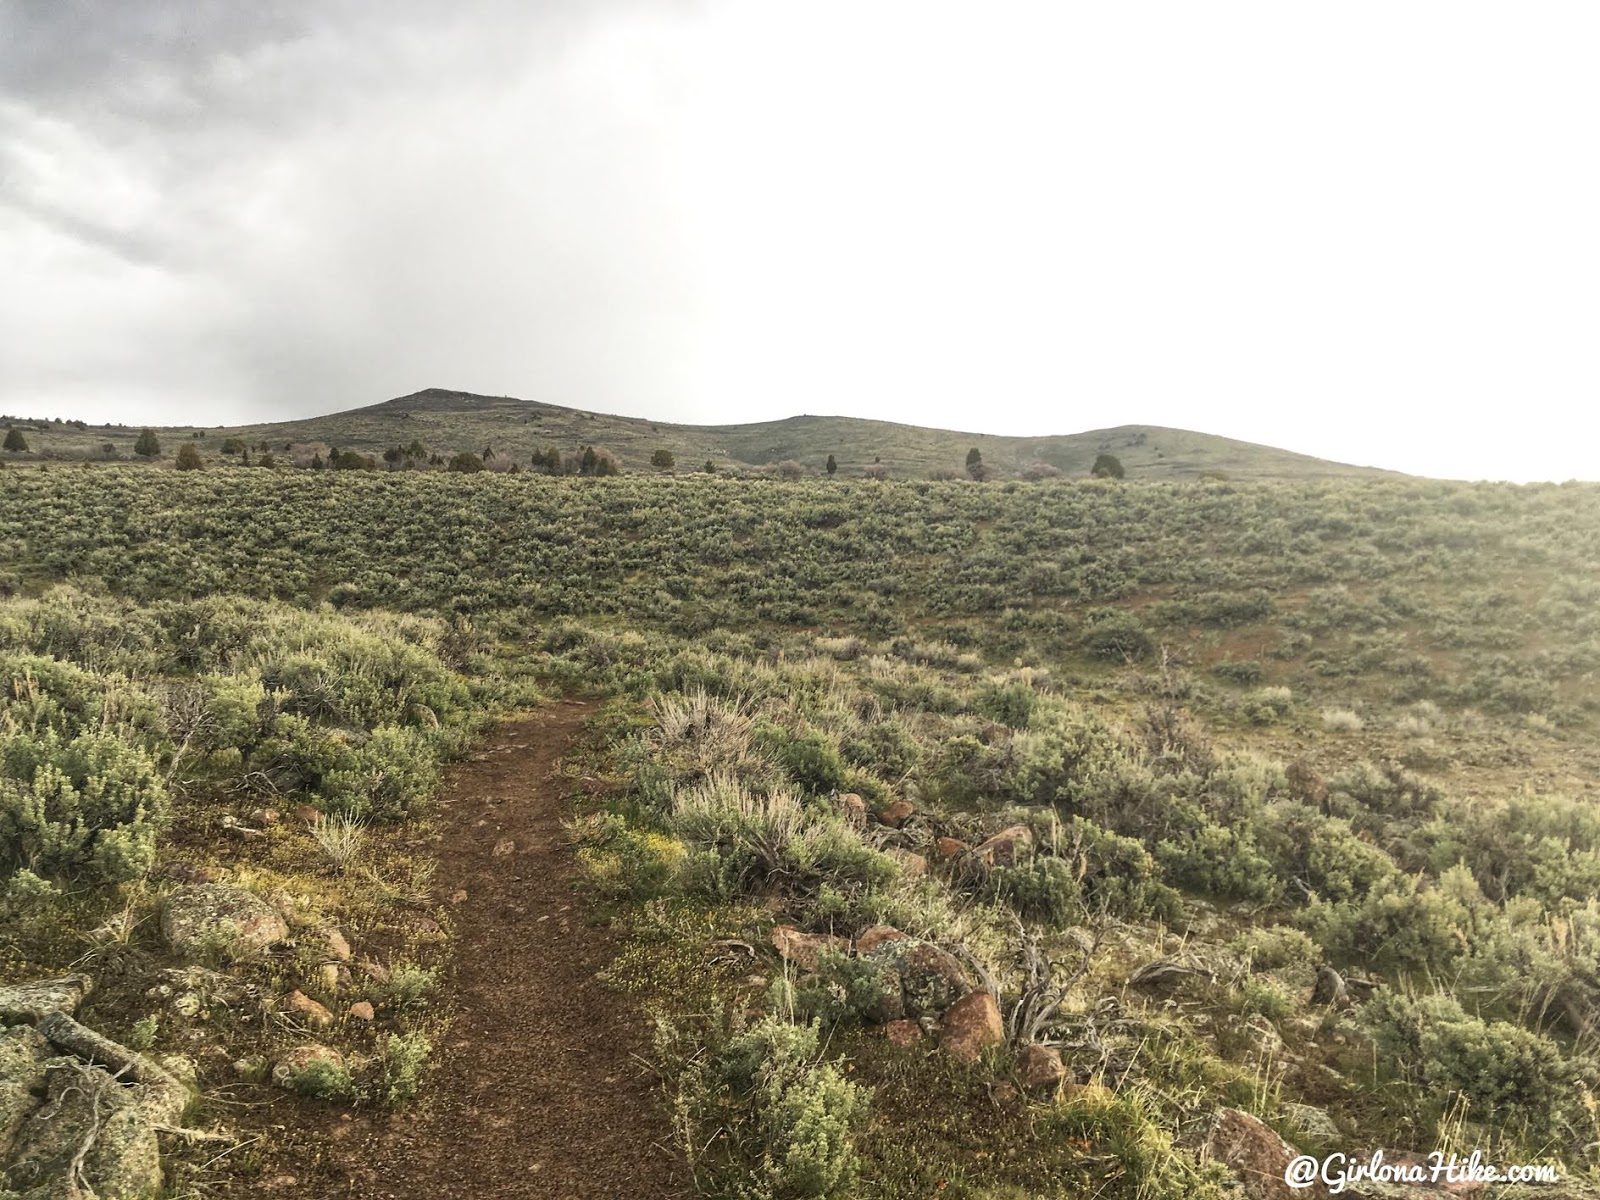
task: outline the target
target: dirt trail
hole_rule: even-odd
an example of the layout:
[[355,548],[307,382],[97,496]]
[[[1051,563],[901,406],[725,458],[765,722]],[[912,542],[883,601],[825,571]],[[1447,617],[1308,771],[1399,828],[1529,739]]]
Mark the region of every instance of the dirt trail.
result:
[[303,1178],[297,1194],[372,1200],[495,1200],[538,1197],[544,1200],[665,1200],[685,1195],[646,1071],[632,1055],[648,1047],[646,1022],[594,978],[616,951],[606,932],[588,927],[574,888],[576,865],[560,824],[567,807],[559,764],[593,710],[580,702],[559,702],[501,728],[468,760],[450,771],[441,800],[438,887],[446,899],[464,889],[466,897],[455,904],[450,996],[455,1017],[417,1111],[335,1126],[316,1181]]

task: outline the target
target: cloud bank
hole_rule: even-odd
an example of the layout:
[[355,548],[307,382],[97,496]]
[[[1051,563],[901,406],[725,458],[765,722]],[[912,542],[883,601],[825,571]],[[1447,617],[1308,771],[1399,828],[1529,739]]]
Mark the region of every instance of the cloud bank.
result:
[[0,11],[0,409],[20,413],[195,424],[305,416],[439,385],[675,420],[720,422],[823,411],[1023,434],[1139,422],[1180,425],[1403,470],[1473,477],[1596,477],[1600,249],[1600,168],[1593,157],[1600,87],[1587,62],[1600,20],[1586,7],[1356,4],[1320,11],[1276,4],[695,3],[330,0],[265,3],[13,0]]

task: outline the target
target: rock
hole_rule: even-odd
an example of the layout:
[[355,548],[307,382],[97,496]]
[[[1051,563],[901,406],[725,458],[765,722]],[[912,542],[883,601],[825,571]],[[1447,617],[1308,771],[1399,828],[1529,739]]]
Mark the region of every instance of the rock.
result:
[[927,859],[922,855],[900,848],[891,848],[885,853],[897,863],[905,874],[912,877],[916,877],[926,875],[928,868]]
[[300,990],[294,990],[286,1000],[286,1009],[302,1017],[315,1028],[325,1028],[333,1022],[332,1013],[319,1002],[305,995]]
[[273,1082],[282,1088],[293,1089],[297,1081],[307,1070],[320,1065],[336,1070],[342,1070],[345,1065],[343,1057],[336,1049],[317,1043],[306,1043],[289,1050],[279,1057],[272,1069],[271,1076]]
[[1059,1051],[1039,1044],[1030,1044],[1023,1047],[1017,1057],[1017,1080],[1024,1089],[1035,1090],[1056,1087],[1064,1077],[1065,1071]]
[[296,817],[306,825],[316,825],[321,823],[325,818],[321,811],[310,805],[299,805],[294,809]]
[[1296,1197],[1327,1195],[1321,1186],[1292,1190],[1285,1179],[1285,1171],[1298,1153],[1275,1132],[1256,1117],[1236,1109],[1223,1108],[1213,1115],[1202,1146],[1202,1153],[1227,1166],[1240,1181],[1244,1194],[1254,1200],[1292,1200]]
[[836,797],[835,804],[837,809],[849,824],[857,828],[865,827],[868,809],[865,799],[856,793],[842,793]]
[[973,853],[981,861],[989,866],[1013,866],[1032,852],[1034,841],[1032,832],[1025,825],[1014,825],[1002,830],[978,845]]
[[352,958],[352,950],[347,940],[340,930],[333,928],[327,928],[322,931],[322,935],[325,941],[330,955],[340,963],[349,963]]
[[349,1006],[348,1013],[351,1017],[363,1021],[369,1022],[375,1019],[375,1012],[372,1004],[367,1001],[357,1001]]
[[455,889],[450,895],[448,899],[452,905],[458,905],[465,902],[469,899],[469,892],[465,889]]
[[946,836],[937,838],[934,844],[935,857],[941,862],[948,862],[958,858],[967,852],[970,848],[968,844],[956,838]]
[[162,910],[161,932],[173,949],[181,953],[200,953],[233,956],[259,952],[288,937],[288,927],[282,915],[263,900],[245,889],[225,884],[187,885],[169,896]]
[[222,878],[222,872],[216,868],[179,861],[163,864],[156,873],[158,877],[186,884],[199,884],[216,882]]
[[856,938],[855,946],[858,953],[863,955],[868,954],[887,942],[905,939],[907,935],[892,926],[878,925],[867,929]]
[[891,828],[900,828],[915,810],[911,802],[903,799],[892,801],[875,815],[880,823]]
[[81,974],[70,974],[59,977],[0,987],[0,1025],[33,1024],[47,1012],[75,1013],[82,1001],[92,990],[93,983],[89,976]]
[[248,815],[248,819],[259,825],[274,825],[280,823],[281,815],[277,809],[268,807],[254,809]]
[[823,953],[829,951],[848,952],[850,944],[847,939],[831,935],[806,933],[791,925],[778,925],[773,928],[771,935],[772,943],[782,958],[793,963],[802,970],[816,971]]
[[1282,1105],[1287,1125],[1298,1135],[1302,1135],[1315,1142],[1331,1148],[1340,1141],[1342,1134],[1329,1114],[1323,1109],[1307,1104],[1287,1103]]
[[[16,1135],[6,1181],[12,1188],[25,1192],[45,1184],[57,1186],[70,1179],[73,1164],[92,1132],[97,1131],[79,1169],[88,1192],[102,1200],[130,1200],[155,1195],[162,1182],[157,1138],[152,1117],[141,1102],[140,1090],[125,1086],[106,1071],[67,1058],[48,1061],[45,1103],[28,1116]],[[43,1191],[41,1195],[82,1195],[73,1191]]]
[[182,1054],[168,1054],[157,1057],[154,1062],[185,1087],[193,1088],[199,1078],[199,1066],[194,1059]]
[[925,1038],[918,1022],[902,1019],[889,1022],[884,1028],[886,1040],[893,1046],[904,1049],[919,1043]]
[[389,982],[392,977],[391,971],[383,964],[370,960],[363,959],[356,964],[357,968],[368,978],[381,985]]
[[30,1025],[17,1025],[0,1030],[0,1165],[5,1162],[17,1134],[26,1118],[40,1103],[38,1093],[42,1092],[46,1077],[45,1063],[51,1052],[47,1040]]
[[257,986],[234,976],[198,965],[192,965],[184,968],[174,968],[161,971],[159,979],[164,981],[145,994],[153,999],[192,994],[197,1009],[218,1003],[230,1007],[256,1000],[260,994]]
[[941,1019],[939,1030],[940,1048],[961,1062],[975,1063],[985,1050],[1004,1043],[1004,1033],[999,1008],[993,995],[986,991],[972,991],[950,1006]]
[[892,1016],[938,1018],[957,1001],[971,992],[975,986],[964,966],[949,952],[919,939],[904,937],[881,942],[866,957],[885,970],[885,992],[898,997],[900,1011]]
[[511,855],[515,852],[516,846],[515,841],[510,838],[503,838],[496,842],[493,848],[492,853],[494,857],[506,857]]

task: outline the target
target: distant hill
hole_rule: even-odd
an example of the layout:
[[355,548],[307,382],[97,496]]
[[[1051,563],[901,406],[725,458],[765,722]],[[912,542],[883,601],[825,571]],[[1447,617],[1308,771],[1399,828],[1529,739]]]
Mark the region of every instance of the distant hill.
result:
[[[170,427],[157,430],[166,462],[183,441],[195,440],[207,456],[217,454],[228,438],[280,451],[289,443],[321,443],[370,455],[414,441],[441,455],[491,448],[525,465],[533,453],[553,444],[566,452],[587,444],[609,449],[628,471],[649,471],[652,453],[662,448],[673,453],[678,471],[699,470],[708,459],[721,470],[751,469],[792,459],[820,472],[831,453],[843,474],[855,475],[877,462],[893,477],[923,477],[938,470],[962,471],[969,448],[978,447],[987,466],[998,478],[1016,477],[1033,464],[1044,463],[1070,477],[1086,476],[1099,453],[1111,453],[1122,462],[1129,478],[1194,478],[1210,471],[1239,479],[1392,476],[1394,472],[1338,463],[1262,445],[1187,430],[1138,425],[1045,437],[1003,437],[847,417],[806,415],[750,424],[695,426],[596,413],[537,402],[432,388],[370,406],[300,420],[234,427]],[[132,458],[136,428],[19,421],[30,451],[2,458]]]

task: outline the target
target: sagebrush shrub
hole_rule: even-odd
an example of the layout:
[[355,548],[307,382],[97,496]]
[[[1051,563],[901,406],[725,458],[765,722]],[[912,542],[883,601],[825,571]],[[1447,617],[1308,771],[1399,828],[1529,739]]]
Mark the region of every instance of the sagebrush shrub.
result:
[[18,735],[0,741],[0,879],[24,870],[48,879],[80,878],[95,883],[114,883],[141,876],[154,863],[156,838],[167,816],[167,792],[149,755],[113,734],[83,733],[67,741],[51,731],[41,735]]

